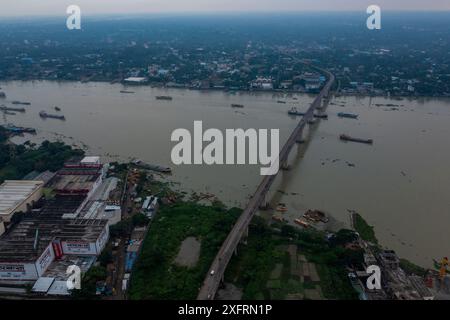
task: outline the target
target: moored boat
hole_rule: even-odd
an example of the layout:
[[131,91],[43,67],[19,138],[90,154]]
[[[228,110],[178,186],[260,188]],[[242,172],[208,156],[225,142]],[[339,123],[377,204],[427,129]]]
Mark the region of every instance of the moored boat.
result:
[[31,103],[29,102],[13,101],[11,103],[14,105],[31,105]]
[[138,160],[131,161],[133,162],[131,163],[137,167],[148,170],[164,173],[171,173],[172,171],[170,167],[166,167],[158,165],[149,164],[142,161],[138,159]]
[[5,112],[9,111],[18,112],[26,112],[25,108],[19,108],[11,107],[7,107],[3,105],[1,107],[0,105],[0,110],[4,111]]
[[340,139],[344,141],[348,141],[362,143],[369,144],[373,144],[373,140],[371,139],[366,139],[356,138],[343,134],[341,134],[340,137]]
[[156,96],[156,99],[159,100],[172,100],[174,99],[170,96]]
[[65,116],[63,115],[61,115],[49,114],[44,111],[41,111],[39,114],[40,117],[45,119],[46,118],[50,118],[54,119],[65,120]]
[[358,115],[356,114],[348,113],[340,112],[336,115],[338,115],[338,117],[344,118],[357,119],[358,117]]
[[294,222],[299,225],[305,228],[307,228],[311,225],[310,224],[302,219],[295,219]]

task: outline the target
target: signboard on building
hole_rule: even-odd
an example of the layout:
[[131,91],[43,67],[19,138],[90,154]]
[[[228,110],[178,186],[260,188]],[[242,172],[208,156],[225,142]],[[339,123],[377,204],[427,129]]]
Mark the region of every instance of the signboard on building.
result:
[[38,279],[38,276],[35,265],[32,263],[25,264],[17,263],[0,263],[0,279],[15,280],[33,280]]
[[37,261],[36,264],[36,269],[39,277],[40,276],[47,270],[47,269],[54,260],[55,256],[54,254],[52,245],[50,244],[44,251]]
[[97,240],[96,244],[97,248],[97,254],[100,254],[107,242],[109,237],[109,230],[108,226],[105,226],[105,227]]
[[95,255],[97,254],[96,250],[96,246],[95,243],[91,243],[83,241],[63,241],[62,243],[62,247],[64,254],[72,254],[91,255]]

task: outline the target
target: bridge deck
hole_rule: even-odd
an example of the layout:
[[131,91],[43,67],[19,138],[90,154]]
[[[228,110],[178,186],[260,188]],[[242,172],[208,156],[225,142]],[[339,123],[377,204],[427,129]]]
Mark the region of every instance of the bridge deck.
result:
[[[207,274],[202,287],[199,292],[197,300],[207,300],[214,299],[216,293],[224,276],[225,270],[242,237],[246,231],[254,215],[259,209],[277,175],[270,176],[265,176],[250,200],[243,212],[240,216],[225,240],[217,254]],[[297,139],[302,133],[305,126],[309,120],[313,119],[314,110],[320,106],[323,98],[327,96],[335,79],[334,75],[325,70],[317,68],[328,75],[328,81],[321,91],[315,99],[306,113],[302,118],[299,123],[293,131],[281,150],[279,156],[279,163],[281,164],[287,160],[290,152],[296,143]]]

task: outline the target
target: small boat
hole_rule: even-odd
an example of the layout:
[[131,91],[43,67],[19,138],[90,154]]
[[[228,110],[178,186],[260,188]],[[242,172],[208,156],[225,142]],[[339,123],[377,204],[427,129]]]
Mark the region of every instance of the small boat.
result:
[[340,112],[336,115],[338,115],[338,117],[344,118],[357,119],[358,117],[358,115],[357,114],[353,114],[349,113]]
[[54,119],[65,120],[65,116],[63,115],[61,115],[49,114],[44,111],[41,111],[39,114],[40,117],[45,119],[46,118],[50,118]]
[[280,212],[284,212],[288,211],[288,208],[284,206],[281,206],[277,207],[276,211]]
[[303,116],[307,113],[303,112],[298,111],[296,107],[292,107],[288,112],[289,115],[299,116]]
[[169,101],[174,99],[170,96],[156,96],[156,99],[159,100],[167,100]]
[[310,224],[302,219],[295,219],[294,222],[299,225],[305,228],[307,228],[311,225]]
[[53,108],[57,111],[62,111],[60,110],[62,109],[57,106],[56,106]]
[[31,103],[29,102],[13,101],[11,103],[14,105],[31,105]]
[[231,104],[231,107],[234,108],[244,108],[244,105],[240,104]]
[[4,92],[0,92],[0,98],[6,98],[6,94]]
[[120,93],[133,94],[136,92],[132,91],[121,90]]
[[373,144],[373,140],[371,139],[364,139],[351,137],[347,135],[343,134],[340,135],[340,140],[347,141],[362,143],[369,144]]

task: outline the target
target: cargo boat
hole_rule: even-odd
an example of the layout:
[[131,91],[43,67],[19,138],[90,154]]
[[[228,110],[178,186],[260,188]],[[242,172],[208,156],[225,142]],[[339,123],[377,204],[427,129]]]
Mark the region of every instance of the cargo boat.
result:
[[170,96],[156,96],[156,99],[159,100],[172,100],[174,99]]
[[164,173],[171,173],[172,171],[170,167],[167,167],[156,165],[146,163],[140,160],[135,160],[131,163],[137,167],[148,170]]
[[369,144],[373,144],[373,140],[371,139],[366,139],[354,138],[344,134],[342,134],[341,136],[340,134],[340,139],[344,141],[348,141],[362,143]]
[[14,105],[31,105],[31,103],[29,102],[13,101],[11,103]]
[[337,114],[338,116],[339,117],[344,118],[357,119],[358,117],[358,115],[357,114],[345,113],[341,112]]
[[12,125],[8,125],[4,128],[9,131],[13,133],[18,134],[27,133],[36,134],[36,129],[32,128],[19,127]]
[[278,100],[277,103],[282,104],[286,104],[286,102],[284,101]]
[[[300,116],[305,116],[306,114],[306,112],[304,112],[298,111],[296,107],[292,107],[288,112],[289,115]],[[326,114],[314,114],[313,116],[316,118],[324,119],[328,119],[328,115]]]
[[63,115],[61,115],[49,114],[44,111],[41,111],[39,114],[40,117],[43,118],[50,118],[54,119],[65,120],[65,116]]
[[7,112],[5,111],[21,112],[26,112],[25,108],[16,108],[12,107],[0,106],[0,110]]
[[326,114],[314,114],[315,119],[316,118],[323,119],[328,119],[328,115]]
[[244,108],[244,105],[240,104],[231,104],[231,107],[234,108]]

